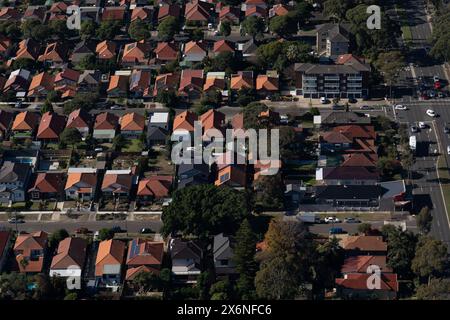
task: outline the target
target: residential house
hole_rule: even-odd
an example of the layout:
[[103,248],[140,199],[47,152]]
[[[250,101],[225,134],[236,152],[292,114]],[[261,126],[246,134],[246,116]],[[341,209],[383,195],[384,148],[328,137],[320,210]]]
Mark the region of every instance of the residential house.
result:
[[187,2],[185,8],[185,18],[188,23],[191,22],[200,23],[204,25],[211,19],[211,16],[214,12],[214,6],[208,2],[196,0],[192,0]]
[[56,2],[52,4],[49,11],[50,13],[49,21],[58,20],[66,20],[66,14],[68,6],[69,5],[62,1],[58,2]]
[[359,256],[363,255],[382,256],[386,256],[387,252],[387,243],[382,240],[384,239],[380,236],[372,236],[359,235],[355,236],[347,236],[340,240],[340,246],[344,249],[347,256]]
[[51,264],[49,273],[50,277],[76,277],[81,278],[85,264],[87,251],[87,242],[85,239],[76,237],[67,237],[58,244],[57,254],[53,258]]
[[176,91],[178,87],[178,83],[180,78],[180,75],[175,73],[167,73],[165,74],[161,74],[157,76],[156,76],[154,85],[153,86],[153,97],[157,97],[160,92],[173,90],[171,91]]
[[323,111],[319,117],[318,115],[318,123],[323,127],[333,127],[339,125],[353,124],[356,125],[371,125],[371,118],[365,116],[364,114],[355,112],[345,112],[331,111],[329,112]]
[[126,246],[124,242],[117,240],[112,239],[100,242],[95,263],[95,274],[96,280],[99,286],[111,287],[115,291],[114,289],[117,289],[121,282],[122,271],[122,267],[124,260]]
[[2,60],[10,55],[12,47],[12,40],[7,37],[3,35],[0,35],[0,60]]
[[147,70],[133,69],[130,79],[130,86],[129,84],[130,94],[135,98],[147,98],[150,94],[151,71]]
[[201,41],[195,42],[197,41],[189,41],[184,45],[183,54],[183,60],[190,63],[201,62],[206,57],[208,52],[207,51],[203,42]]
[[151,127],[158,127],[167,130],[169,129],[169,113],[167,112],[154,112],[149,115],[149,122],[148,126]]
[[25,69],[18,69],[12,72],[11,72],[6,82],[3,87],[3,92],[6,93],[10,91],[16,92],[16,96],[21,92],[22,92],[26,93],[28,90],[31,72]]
[[41,141],[46,142],[58,141],[60,135],[64,129],[66,122],[65,117],[58,114],[50,112],[47,112],[43,114],[40,122],[37,133],[36,138]]
[[164,252],[164,242],[156,242],[140,238],[135,238],[129,242],[126,262],[127,268],[125,280],[129,281],[133,280],[135,276],[141,272],[150,272],[153,274],[158,275],[161,269]]
[[221,23],[225,21],[227,21],[233,24],[234,25],[239,25],[241,12],[239,8],[231,6],[225,6],[223,7],[222,7],[219,13],[219,19]]
[[61,92],[61,97],[64,98],[74,97],[75,93],[76,93],[78,81],[80,74],[77,70],[66,68],[55,75],[55,90]]
[[317,98],[321,97],[332,98],[362,98],[368,96],[369,90],[369,83],[370,65],[363,63],[355,63],[355,59],[350,59],[342,64],[323,64],[297,63],[294,65],[296,89],[298,95],[302,95],[307,98]]
[[39,124],[40,120],[40,116],[36,113],[28,111],[24,111],[17,114],[14,120],[11,130],[13,135],[16,139],[19,138],[29,139],[33,137],[36,130]]
[[251,39],[243,43],[238,43],[237,46],[237,51],[239,51],[241,55],[243,60],[254,62],[258,61],[257,60],[256,51],[258,47],[255,43],[253,39]]
[[256,88],[257,92],[260,96],[267,97],[268,97],[279,91],[279,77],[277,72],[275,71],[268,71],[266,75],[261,74],[257,76],[256,83]]
[[95,121],[93,133],[93,137],[98,140],[103,141],[112,141],[116,134],[117,129],[119,120],[117,116],[111,113],[105,112],[97,115]]
[[46,64],[53,68],[60,67],[65,63],[67,62],[67,55],[68,51],[66,46],[63,44],[59,42],[56,42],[48,44],[43,54],[38,57],[38,61]]
[[204,84],[203,89],[204,92],[215,91],[220,91],[222,95],[223,96],[227,97],[227,93],[225,91],[226,87],[225,72],[208,72],[206,76],[206,79]]
[[44,261],[46,257],[47,249],[48,234],[43,231],[38,231],[31,234],[19,234],[16,239],[15,244],[13,249],[15,257],[20,273],[24,273],[35,274],[43,272]]
[[93,200],[95,196],[97,185],[98,176],[97,175],[97,169],[93,168],[68,168],[68,174],[67,179],[64,190],[65,190],[66,199],[70,200],[89,201]]
[[178,19],[179,18],[181,13],[181,9],[179,5],[177,4],[165,4],[160,6],[159,5],[157,18],[158,20],[158,24],[168,17],[173,17]]
[[367,273],[369,267],[373,266],[377,266],[381,272],[386,273],[391,273],[394,271],[387,264],[387,256],[381,256],[361,255],[359,256],[351,256],[346,258],[341,268],[341,272],[344,276],[345,274],[362,273]]
[[90,132],[90,128],[92,123],[92,117],[88,112],[81,108],[71,112],[68,117],[68,122],[67,120],[66,128],[76,128],[85,139]]
[[84,93],[88,93],[97,92],[99,88],[101,80],[101,74],[100,70],[84,70],[80,75],[78,79],[77,88],[77,92]]
[[13,233],[8,230],[0,230],[0,272],[3,272],[3,268],[5,267],[9,254],[10,247],[11,245],[12,234]]
[[144,65],[148,64],[151,50],[149,43],[144,40],[139,41],[127,44],[124,46],[123,55],[121,61],[123,66],[134,66],[138,64]]
[[216,274],[221,275],[226,274],[230,274],[237,273],[235,269],[236,265],[233,260],[234,256],[233,247],[234,249],[234,239],[221,233],[215,236],[213,242],[213,257],[215,269]]
[[322,133],[319,137],[319,143],[321,151],[325,153],[330,152],[333,154],[337,152],[342,151],[348,154],[355,153],[376,154],[377,150],[375,144],[376,134],[373,125],[341,125],[332,128],[331,130]]
[[228,52],[235,54],[235,45],[233,42],[223,39],[215,42],[213,46],[213,54],[217,56],[218,54]]
[[380,176],[378,170],[374,168],[360,167],[327,167],[323,168],[316,168],[316,179],[319,184],[330,185],[375,185],[378,181]]
[[37,20],[43,23],[45,19],[46,15],[46,11],[47,11],[45,6],[29,5],[26,9],[22,17],[22,22],[28,20]]
[[336,284],[336,292],[338,296],[344,299],[366,299],[391,300],[396,298],[399,290],[399,284],[397,278],[397,274],[387,273],[381,273],[380,278],[380,288],[368,288],[367,283],[371,281],[369,278],[372,274],[364,273],[353,273],[351,274],[345,274],[343,278],[338,278],[335,280]]
[[245,3],[245,8],[247,9],[255,7],[258,7],[263,9],[267,9],[268,7],[268,5],[266,1],[264,0],[246,0]]
[[14,117],[12,113],[4,110],[0,110],[0,141],[6,139],[8,135],[12,125]]
[[178,46],[173,42],[158,42],[157,46],[154,51],[157,61],[161,63],[165,63],[177,60],[179,51]]
[[315,186],[315,199],[317,204],[326,204],[335,207],[358,207],[356,208],[365,207],[377,208],[380,204],[380,200],[385,191],[383,188],[377,185],[330,185],[326,186]]
[[0,10],[0,21],[19,21],[22,15],[18,10],[18,9],[11,7],[2,7]]
[[119,121],[120,125],[121,133],[125,138],[132,139],[138,139],[143,134],[145,127],[145,117],[142,115],[134,112],[125,114],[121,117]]
[[250,89],[254,88],[254,83],[253,72],[251,71],[240,71],[236,74],[231,75],[230,85],[230,89],[233,90]]
[[230,187],[238,189],[244,189],[247,183],[247,178],[245,166],[236,164],[231,164],[223,167],[224,168],[219,169],[216,181],[215,180],[215,185],[218,186],[226,185]]
[[131,18],[131,22],[136,21],[134,20],[150,21],[152,20],[153,14],[153,7],[147,6],[143,7],[134,7],[136,8],[132,9]]
[[95,52],[96,52],[97,56],[98,59],[103,60],[110,60],[115,59],[117,47],[115,41],[105,40],[97,44]]
[[185,187],[195,185],[209,183],[209,174],[210,174],[208,165],[202,162],[201,164],[191,163],[187,164],[183,163],[178,166],[177,171],[178,179],[177,184],[179,190]]
[[252,7],[247,7],[247,9],[245,11],[245,18],[252,17],[252,16],[264,19],[267,17],[267,10],[262,8],[258,6],[250,6]]
[[128,92],[128,76],[124,75],[113,75],[110,77],[109,84],[107,89],[107,93],[108,97],[114,98],[121,97],[126,97]]
[[202,127],[202,132],[203,140],[208,143],[217,131],[219,131],[223,134],[225,139],[225,115],[221,112],[217,111],[213,109],[211,109],[201,115],[199,119],[201,123]]
[[31,186],[28,190],[29,199],[34,200],[44,200],[51,199],[60,200],[63,194],[65,181],[65,175],[60,172],[41,172],[36,174],[34,181]]
[[160,201],[169,197],[169,194],[172,187],[173,181],[172,176],[156,175],[158,176],[151,176],[144,178],[140,179],[138,186],[137,195],[137,201],[141,204],[146,204],[150,203],[154,201]]
[[196,278],[200,275],[202,268],[203,250],[201,244],[195,241],[188,241],[177,238],[175,239],[171,239],[169,247],[170,249],[170,254],[172,261],[172,273],[176,276],[176,280],[189,283],[196,283]]
[[183,69],[181,75],[180,84],[178,92],[181,97],[187,100],[192,100],[199,99],[201,95],[203,86],[204,79],[204,75],[203,70]]
[[134,182],[134,176],[131,172],[131,170],[107,170],[105,173],[102,184],[101,189],[103,197],[107,199],[129,199],[130,195],[130,192]]
[[194,113],[190,111],[187,110],[175,116],[173,123],[172,130],[173,131],[172,135],[173,137],[177,137],[181,141],[185,137],[188,135],[190,136],[193,134],[195,121],[198,121],[198,116]]
[[84,59],[89,56],[95,55],[96,44],[92,41],[91,40],[83,39],[83,40],[76,44],[75,47],[72,52],[70,59],[73,64],[77,64],[81,62]]
[[49,92],[53,90],[54,86],[54,76],[48,73],[44,72],[38,74],[33,77],[29,87],[27,96],[31,98],[41,98],[46,97]]
[[16,53],[15,60],[22,59],[29,59],[34,61],[38,58],[40,49],[40,44],[36,41],[30,38],[23,40],[19,42],[18,47],[18,49]]
[[103,10],[101,20],[104,21],[123,21],[124,17],[125,17],[125,12],[127,8],[123,6],[105,6]]
[[269,10],[269,18],[271,18],[277,16],[283,16],[287,15],[290,11],[293,11],[293,8],[289,6],[282,3],[280,3],[273,5]]
[[155,127],[149,126],[148,125],[146,138],[147,144],[149,148],[156,145],[162,145],[160,146],[166,145],[167,141],[168,131],[165,129],[159,127]]
[[340,55],[348,53],[350,41],[350,34],[349,29],[347,25],[341,24],[327,23],[316,27],[316,49],[318,54],[334,59]]

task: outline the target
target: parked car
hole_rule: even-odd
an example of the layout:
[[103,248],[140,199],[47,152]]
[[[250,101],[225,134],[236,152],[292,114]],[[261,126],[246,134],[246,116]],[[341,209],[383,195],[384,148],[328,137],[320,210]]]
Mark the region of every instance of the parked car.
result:
[[124,110],[126,109],[122,106],[116,105],[112,106],[109,108],[112,110]]
[[447,152],[450,156],[450,146],[448,146],[447,148]]
[[328,101],[326,97],[322,97],[321,96],[320,101],[322,104],[326,104]]
[[7,222],[16,224],[20,223],[22,223],[26,222],[22,219],[18,218],[11,218],[7,220],[9,221]]
[[349,98],[348,101],[350,103],[357,103],[357,99],[353,98]]
[[153,230],[149,228],[142,228],[140,232],[142,234],[148,234],[153,233]]
[[438,81],[434,83],[434,88],[437,90],[441,89],[441,85],[440,81]]
[[445,134],[449,134],[450,132],[450,128],[446,125],[444,128],[444,132]]
[[88,228],[84,227],[79,227],[81,228],[77,228],[76,231],[77,234],[86,234],[90,233],[90,230]]
[[395,110],[407,110],[407,107],[403,105],[395,105]]
[[362,110],[373,110],[373,107],[366,105],[364,105],[359,108]]
[[23,105],[21,101],[17,102],[16,102],[14,106],[14,108],[22,108]]
[[418,131],[418,130],[417,126],[413,125],[413,127],[412,125],[410,129],[412,133],[417,133]]
[[439,82],[440,80],[439,76],[435,75],[433,78],[434,83],[435,82]]
[[343,234],[348,233],[346,232],[341,228],[339,227],[332,227],[334,228],[330,228],[329,233],[330,235]]
[[348,217],[344,219],[344,222],[347,223],[360,223],[362,222],[358,219],[352,217]]
[[338,218],[330,216],[331,217],[326,217],[325,220],[326,223],[341,223],[341,219],[340,221]]
[[436,117],[437,115],[434,110],[430,109],[429,108],[426,112],[427,115],[431,117]]
[[426,122],[422,122],[422,121],[418,123],[418,125],[420,129],[424,129],[428,127],[427,126],[425,123]]

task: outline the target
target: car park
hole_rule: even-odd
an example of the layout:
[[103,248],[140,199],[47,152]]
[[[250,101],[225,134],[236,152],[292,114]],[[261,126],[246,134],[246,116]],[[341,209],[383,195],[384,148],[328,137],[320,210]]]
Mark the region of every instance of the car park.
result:
[[430,109],[429,108],[426,112],[427,115],[431,117],[436,117],[437,115],[434,110]]

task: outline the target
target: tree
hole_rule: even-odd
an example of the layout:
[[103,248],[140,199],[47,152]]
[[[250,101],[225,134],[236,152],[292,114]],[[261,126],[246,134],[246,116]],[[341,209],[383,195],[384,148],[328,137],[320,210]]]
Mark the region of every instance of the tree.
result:
[[179,103],[179,99],[174,90],[159,90],[156,99],[157,102],[164,104],[169,108],[175,108],[177,107]]
[[243,219],[247,217],[249,213],[246,200],[244,193],[227,187],[223,187],[219,188],[213,185],[195,185],[176,190],[173,194],[172,201],[169,206],[164,207],[162,215],[163,226],[161,231],[165,235],[180,232],[186,235],[191,234],[201,238],[205,238],[222,232],[231,234],[235,232],[238,228]]
[[27,288],[28,283],[27,278],[25,274],[14,272],[9,273],[4,273],[0,274],[0,300],[21,300],[30,299],[30,292]]
[[209,293],[211,297],[211,300],[231,300],[233,297],[233,287],[228,278],[228,277],[224,279],[217,282],[212,285],[211,285]]
[[201,106],[212,107],[220,107],[222,100],[222,93],[218,90],[211,90],[204,92],[200,101]]
[[41,110],[41,114],[43,114],[47,112],[53,113],[54,112],[52,103],[46,100],[43,105]]
[[332,17],[339,21],[343,19],[348,8],[348,1],[346,0],[328,0],[324,2],[324,15],[328,17]]
[[421,232],[426,234],[430,232],[431,228],[431,223],[433,218],[429,209],[427,206],[426,206],[421,209],[419,213],[416,217],[416,222]]
[[241,29],[244,33],[250,35],[254,39],[260,37],[263,33],[266,27],[263,19],[258,17],[252,16],[245,18],[243,22],[242,21]]
[[91,20],[85,20],[87,21],[83,21],[81,24],[80,34],[82,39],[89,39],[94,37],[96,33],[97,26],[95,22]]
[[117,134],[113,139],[113,143],[112,145],[113,149],[117,150],[121,150],[122,148],[126,146],[127,142],[126,138],[121,134]]
[[213,274],[209,271],[204,271],[199,275],[197,279],[196,288],[198,291],[199,295],[198,299],[201,300],[205,300],[209,299],[209,293],[213,280]]
[[395,82],[398,77],[400,72],[405,65],[405,59],[403,55],[400,51],[392,51],[380,53],[377,60],[375,64],[383,75],[384,78],[387,85],[392,86]]
[[138,288],[138,292],[142,294],[143,293],[154,290],[159,289],[160,285],[159,277],[153,273],[149,272],[141,271],[134,277],[132,281],[132,285],[136,288]]
[[6,35],[9,39],[20,41],[20,38],[22,34],[21,28],[16,21],[5,20],[7,21],[1,21],[0,24],[0,33]]
[[100,40],[112,40],[119,33],[122,26],[122,25],[121,21],[111,20],[105,20],[107,21],[102,21],[96,31],[96,35],[99,39]]
[[238,69],[239,67],[239,60],[237,60],[233,53],[229,52],[222,52],[217,55],[217,56],[213,58],[209,58],[205,59],[205,72],[214,71],[224,71],[229,74]]
[[173,39],[174,35],[178,32],[179,28],[179,24],[177,18],[170,16],[169,16],[160,23],[159,24],[157,28],[158,33],[158,37],[163,41],[168,41]]
[[26,58],[18,58],[20,59],[15,59],[12,64],[12,67],[10,67],[14,70],[23,68],[29,70],[35,69],[37,64],[34,60]]
[[297,32],[297,26],[293,18],[289,15],[285,15],[283,16],[276,16],[271,18],[270,20],[269,27],[270,31],[277,34],[278,36],[283,37],[290,35],[296,32]]
[[238,96],[236,100],[236,102],[239,106],[244,107],[248,106],[248,105],[257,100],[256,95],[256,93],[254,89],[247,88],[243,88],[238,91]]
[[131,38],[137,41],[150,37],[151,33],[150,27],[151,25],[147,22],[143,20],[139,19],[137,19],[132,22],[131,23],[129,27],[128,32]]
[[367,223],[361,223],[358,227],[357,229],[358,233],[359,233],[363,235],[369,235],[371,233],[372,229],[372,228],[371,224]]
[[81,134],[77,128],[65,128],[61,134],[60,137],[60,141],[64,144],[73,146],[80,142],[81,142],[82,138]]
[[415,250],[417,239],[415,235],[407,231],[403,231],[399,228],[387,225],[382,227],[382,233],[388,244],[387,263],[398,275],[402,279],[409,278],[411,274],[411,264],[415,254]]
[[112,229],[108,228],[103,228],[99,230],[98,239],[100,241],[108,240],[113,238],[114,236],[114,231]]
[[[265,111],[269,108],[265,105],[257,102],[253,102],[246,105],[243,109],[243,113],[244,123],[245,129],[249,129],[251,128],[256,129],[260,128],[259,116],[261,112]],[[241,89],[239,93],[244,90],[246,89]]]
[[431,279],[429,284],[424,284],[418,287],[416,291],[416,298],[419,300],[450,300],[450,281],[447,279]]
[[42,42],[48,39],[51,33],[50,29],[47,25],[43,25],[39,20],[35,19],[27,19],[22,23],[21,27],[22,33],[24,38],[32,38],[37,41]]
[[71,292],[67,294],[64,298],[64,300],[77,300],[78,298],[78,294],[75,292]]
[[55,249],[56,249],[59,244],[59,242],[63,240],[68,237],[69,237],[69,233],[64,229],[59,229],[54,232],[53,232],[49,238],[48,243],[50,248]]
[[323,289],[329,289],[335,287],[335,279],[339,274],[345,258],[344,250],[340,247],[338,239],[334,237],[326,242],[317,246],[316,251],[316,255],[314,269],[314,291],[317,293],[323,293]]
[[429,284],[432,276],[439,276],[444,272],[447,261],[447,245],[441,241],[425,236],[421,236],[417,244],[415,257],[412,261],[412,271],[418,276],[422,279],[427,278]]
[[258,178],[255,183],[255,187],[258,192],[257,200],[265,209],[274,210],[278,210],[283,208],[284,204],[284,193],[285,187],[280,173],[274,175],[263,175]]
[[255,233],[252,230],[249,222],[246,218],[241,224],[235,236],[235,243],[233,259],[236,266],[236,270],[239,275],[236,286],[241,299],[247,299],[254,295],[254,280],[257,268],[257,263],[255,259],[255,250],[257,241]]
[[79,93],[75,95],[75,97],[71,100],[70,100],[64,104],[63,109],[63,110],[65,114],[69,114],[73,111],[80,108],[86,110],[84,111],[88,111],[95,107],[96,104],[100,96],[96,93]]
[[221,35],[226,37],[230,35],[231,33],[231,23],[228,21],[224,21],[220,23],[220,28],[219,30]]
[[255,280],[256,292],[260,298],[271,299],[294,299],[304,294],[306,283],[312,280],[311,270],[314,263],[314,245],[305,226],[301,222],[295,221],[284,221],[280,219],[275,219],[270,222],[268,231],[265,236],[265,241],[267,248],[259,271],[257,272]]
[[70,32],[70,31],[67,27],[67,22],[64,20],[54,20],[49,23],[50,31],[54,34],[60,39],[65,39],[63,38],[67,37]]

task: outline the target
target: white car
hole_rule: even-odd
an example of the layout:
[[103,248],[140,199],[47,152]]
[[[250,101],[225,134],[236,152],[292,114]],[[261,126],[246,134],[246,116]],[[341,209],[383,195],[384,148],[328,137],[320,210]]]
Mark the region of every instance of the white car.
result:
[[322,104],[326,104],[327,102],[327,98],[326,97],[322,97],[321,96],[320,101]]
[[427,115],[431,117],[435,117],[437,116],[434,110],[428,109],[426,112]]
[[395,110],[407,110],[407,107],[403,105],[395,105]]
[[334,217],[327,217],[323,220],[327,223],[339,223],[341,222],[338,218]]
[[433,78],[434,82],[439,82],[440,80],[439,76],[435,75]]
[[420,129],[425,129],[427,127],[425,123],[423,122],[419,122],[418,125]]
[[450,146],[448,146],[447,148],[447,152],[450,156]]

